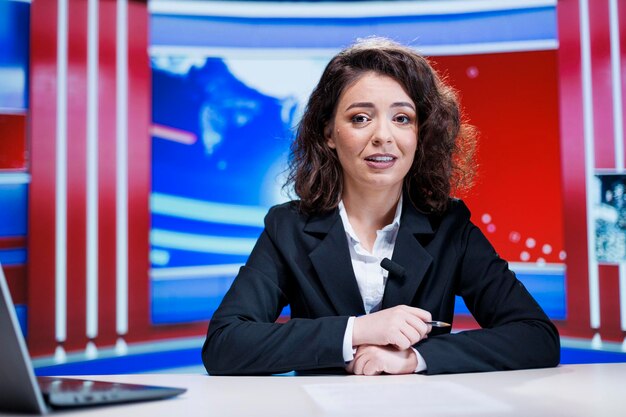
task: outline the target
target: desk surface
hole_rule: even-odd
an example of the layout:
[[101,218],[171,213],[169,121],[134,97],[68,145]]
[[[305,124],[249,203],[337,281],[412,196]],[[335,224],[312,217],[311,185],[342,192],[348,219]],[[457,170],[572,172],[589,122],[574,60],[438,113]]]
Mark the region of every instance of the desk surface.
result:
[[[360,376],[331,376],[303,377],[285,376],[263,377],[211,377],[204,375],[155,374],[97,376],[92,379],[184,387],[189,390],[178,398],[159,401],[86,409],[76,412],[54,414],[73,416],[155,416],[184,417],[203,416],[298,417],[331,415],[390,416],[398,417],[410,415],[449,416],[487,415],[502,416],[609,416],[626,415],[626,363],[610,364],[568,365],[548,369],[434,376],[415,375],[366,377]],[[348,409],[347,404],[359,398],[365,403],[361,410]]]

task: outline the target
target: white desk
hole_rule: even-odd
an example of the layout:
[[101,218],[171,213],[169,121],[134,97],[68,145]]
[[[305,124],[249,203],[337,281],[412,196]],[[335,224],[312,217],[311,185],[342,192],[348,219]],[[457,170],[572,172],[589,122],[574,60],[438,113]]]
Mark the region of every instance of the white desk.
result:
[[[312,384],[322,391],[332,388],[348,390],[336,405],[363,392],[370,403],[362,416],[395,417],[412,415],[445,416],[491,415],[496,416],[626,416],[626,363],[613,364],[569,365],[551,369],[431,376],[412,375],[367,377],[357,376],[331,376],[309,377],[280,376],[272,377],[211,377],[204,375],[153,374],[135,375],[98,376],[93,379],[186,387],[189,391],[176,399],[90,409],[56,415],[81,416],[166,416],[170,417],[219,416],[271,417],[341,416],[357,415],[349,410],[336,411],[326,405],[320,406],[307,391]],[[433,388],[449,388],[458,393],[444,401],[431,401],[436,395],[447,394],[449,390],[432,396]],[[408,391],[412,395],[399,401],[395,397]],[[377,396],[369,395],[373,391],[378,392]],[[427,391],[432,393],[424,398]]]

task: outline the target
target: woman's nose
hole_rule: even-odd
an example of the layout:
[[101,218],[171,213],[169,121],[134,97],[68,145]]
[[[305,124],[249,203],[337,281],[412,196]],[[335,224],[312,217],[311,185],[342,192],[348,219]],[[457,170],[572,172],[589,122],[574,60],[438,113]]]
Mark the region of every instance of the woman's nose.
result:
[[389,143],[389,142],[393,141],[393,135],[388,121],[382,121],[377,124],[376,128],[373,133],[372,138],[372,143],[377,144]]

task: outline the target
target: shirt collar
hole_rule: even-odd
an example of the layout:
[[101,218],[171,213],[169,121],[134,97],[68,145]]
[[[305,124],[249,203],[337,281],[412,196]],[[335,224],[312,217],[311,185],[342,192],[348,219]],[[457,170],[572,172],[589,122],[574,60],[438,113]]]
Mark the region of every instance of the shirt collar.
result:
[[[346,232],[351,239],[355,242],[360,243],[359,239],[351,225],[349,220],[347,214],[343,200],[340,200],[338,207],[340,216]],[[399,228],[400,224],[400,220],[402,212],[403,200],[403,195],[401,194],[399,199],[394,217],[391,223],[382,228],[381,231],[386,232],[394,232]]]

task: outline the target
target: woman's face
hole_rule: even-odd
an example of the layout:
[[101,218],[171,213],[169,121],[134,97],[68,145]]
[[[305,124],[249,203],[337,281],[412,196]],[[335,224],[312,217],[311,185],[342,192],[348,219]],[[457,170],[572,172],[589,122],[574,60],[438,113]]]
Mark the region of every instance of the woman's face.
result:
[[390,77],[372,72],[367,72],[342,92],[336,107],[334,117],[326,128],[325,135],[328,146],[336,151],[343,170],[344,182],[344,192],[367,192],[375,190],[385,190],[400,193],[403,181],[413,162],[417,144],[418,129],[415,104],[397,81]]

